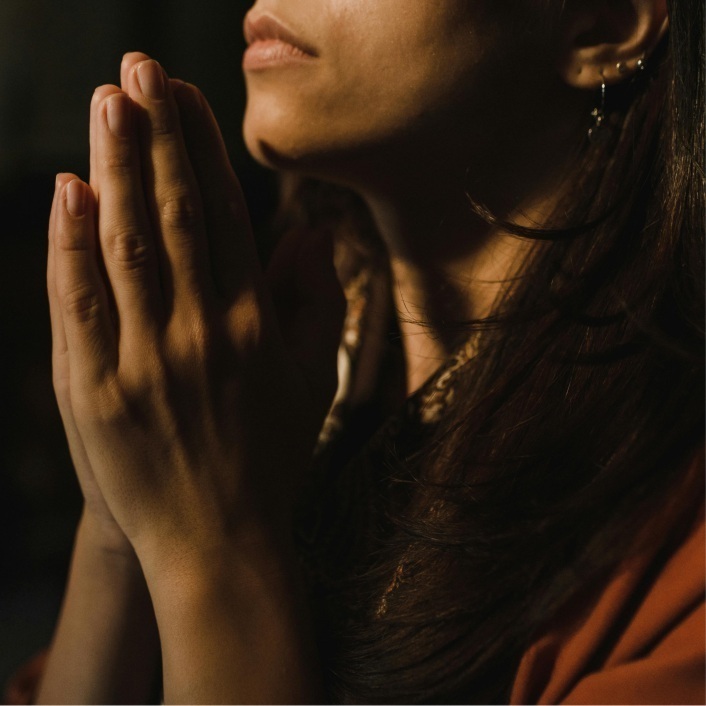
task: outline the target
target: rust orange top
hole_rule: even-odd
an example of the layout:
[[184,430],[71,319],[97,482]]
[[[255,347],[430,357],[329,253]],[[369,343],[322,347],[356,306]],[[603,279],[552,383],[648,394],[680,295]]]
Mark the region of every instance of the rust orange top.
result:
[[[585,595],[567,607],[553,626],[531,645],[522,658],[511,695],[511,704],[706,704],[706,530],[703,505],[688,535],[655,570],[656,556],[641,555],[615,573],[587,599]],[[703,454],[692,466],[695,473],[703,474]]]

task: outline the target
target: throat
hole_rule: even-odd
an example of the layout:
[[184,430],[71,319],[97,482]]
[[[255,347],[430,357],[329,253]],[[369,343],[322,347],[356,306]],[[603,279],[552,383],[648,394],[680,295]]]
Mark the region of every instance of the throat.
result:
[[467,335],[463,322],[472,318],[471,300],[465,287],[458,283],[454,284],[447,276],[434,275],[406,263],[393,261],[391,269],[393,280],[392,292],[398,329],[400,333],[405,372],[406,396],[411,397],[445,363]]
[[418,324],[401,322],[400,326],[404,356],[406,396],[410,397],[420,389],[425,383],[444,363],[450,354],[452,349],[436,337],[432,336],[430,331],[425,327]]

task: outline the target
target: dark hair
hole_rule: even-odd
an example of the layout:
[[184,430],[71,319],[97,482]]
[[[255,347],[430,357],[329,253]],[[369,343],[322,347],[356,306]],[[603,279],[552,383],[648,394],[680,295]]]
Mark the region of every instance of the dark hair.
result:
[[[585,144],[576,163],[573,189],[555,222],[539,230],[501,223],[508,232],[539,241],[518,282],[490,318],[463,323],[463,331],[481,331],[479,351],[457,389],[454,406],[419,455],[400,459],[391,473],[391,486],[415,490],[418,511],[388,509],[386,520],[391,528],[369,565],[342,589],[340,600],[356,618],[331,631],[324,656],[334,698],[354,702],[506,702],[519,659],[531,640],[572,596],[647,542],[654,548],[673,540],[693,516],[689,505],[703,500],[703,475],[692,476],[684,493],[685,469],[703,442],[704,102],[703,4],[698,0],[671,0],[669,32],[642,75],[630,85],[612,90],[613,137],[603,144]],[[372,230],[356,197],[334,188],[304,181],[286,206],[309,198],[308,221],[346,217],[349,228]],[[371,597],[383,594],[402,558],[411,571],[390,598],[385,614],[372,620]],[[492,224],[495,217],[475,202],[476,212]]]

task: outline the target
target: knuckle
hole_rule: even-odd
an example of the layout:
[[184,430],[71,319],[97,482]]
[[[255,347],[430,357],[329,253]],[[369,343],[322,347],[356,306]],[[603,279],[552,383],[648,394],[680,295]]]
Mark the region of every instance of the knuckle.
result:
[[81,228],[67,226],[60,229],[58,233],[57,243],[61,250],[68,253],[85,253],[90,252],[92,248],[91,244],[86,236],[85,231]]
[[99,295],[92,286],[86,285],[69,290],[63,294],[63,307],[67,316],[78,322],[83,323],[89,322],[98,318],[101,308],[101,303]]
[[188,344],[190,349],[198,352],[199,357],[203,359],[211,357],[215,347],[215,338],[212,329],[201,316],[194,316],[192,322],[188,330]]
[[193,310],[187,322],[178,322],[174,329],[173,336],[174,343],[173,348],[178,358],[183,359],[201,359],[208,356],[214,345],[214,335],[209,325],[200,312]]
[[91,396],[91,400],[86,402],[86,406],[82,410],[84,416],[105,425],[117,426],[128,416],[129,403],[117,380],[113,379],[106,381],[95,390]]
[[177,126],[176,117],[167,105],[155,106],[150,113],[150,126],[153,137],[159,140],[163,140],[170,142],[176,139]]
[[191,231],[200,226],[202,217],[200,205],[194,197],[189,194],[182,192],[169,195],[165,200],[161,208],[161,212],[162,220],[165,226],[171,229],[179,231]]
[[266,332],[259,303],[252,292],[244,292],[239,296],[236,308],[236,313],[231,323],[232,329],[232,335],[238,346],[239,350],[243,356],[255,355],[262,349],[265,342]]
[[133,352],[128,364],[121,369],[120,386],[125,400],[131,400],[133,404],[147,396],[151,390],[156,390],[166,388],[167,370],[160,355],[154,351],[144,350]]
[[167,345],[164,352],[164,370],[172,371],[179,375],[183,375],[186,370],[191,377],[199,375],[217,361],[221,347],[213,329],[205,318],[194,312],[188,322],[174,322],[167,333],[168,337]]
[[122,138],[113,138],[117,141],[112,147],[109,153],[104,156],[101,162],[104,171],[116,176],[127,176],[132,174],[133,168],[133,163],[132,154],[127,141]]
[[107,236],[105,245],[108,257],[117,266],[124,270],[138,270],[146,268],[153,258],[153,249],[150,240],[138,230],[126,225],[120,227],[114,227]]

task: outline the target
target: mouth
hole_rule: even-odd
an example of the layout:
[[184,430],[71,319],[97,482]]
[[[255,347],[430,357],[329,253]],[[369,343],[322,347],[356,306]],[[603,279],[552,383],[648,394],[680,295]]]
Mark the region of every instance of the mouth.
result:
[[260,51],[268,50],[273,54],[304,58],[316,58],[318,55],[315,49],[299,37],[279,20],[273,16],[266,13],[255,15],[248,13],[245,18],[244,25],[244,36],[249,48],[246,53],[251,52],[256,49]]

